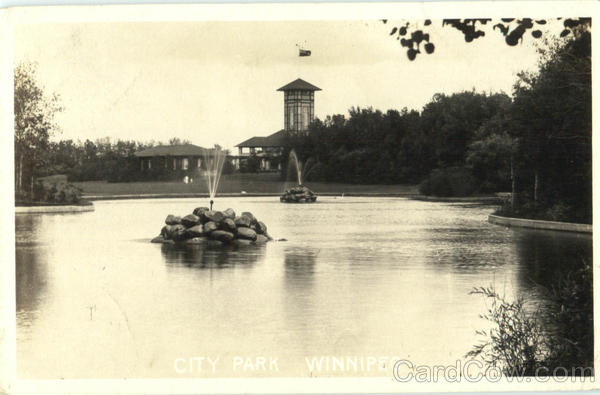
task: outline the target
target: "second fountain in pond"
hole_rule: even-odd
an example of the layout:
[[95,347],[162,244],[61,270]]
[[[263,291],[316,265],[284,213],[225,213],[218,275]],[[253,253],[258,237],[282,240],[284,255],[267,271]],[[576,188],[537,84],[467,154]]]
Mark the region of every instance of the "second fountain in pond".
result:
[[302,167],[302,163],[298,160],[295,150],[291,150],[289,157],[289,162],[288,166],[295,166],[297,178],[298,186],[286,190],[280,197],[280,201],[284,203],[312,203],[316,201],[317,195],[311,190],[302,184],[303,169],[305,172],[304,177],[310,172],[310,168],[307,166],[308,160]]

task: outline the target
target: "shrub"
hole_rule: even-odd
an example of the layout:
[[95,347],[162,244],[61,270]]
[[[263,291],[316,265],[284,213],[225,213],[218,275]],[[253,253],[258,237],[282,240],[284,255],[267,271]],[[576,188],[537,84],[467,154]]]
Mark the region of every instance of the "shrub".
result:
[[474,346],[472,350],[466,354],[466,357],[480,357],[488,366],[501,368],[504,375],[533,375],[538,368],[543,365],[543,361],[546,357],[545,353],[548,347],[540,322],[540,311],[536,310],[530,313],[526,312],[524,300],[520,298],[512,302],[507,300],[496,292],[493,287],[485,288],[481,287],[473,290],[470,294],[478,294],[491,299],[491,305],[482,317],[493,324],[492,329],[476,331],[477,334],[486,338],[484,342]]
[[452,197],[469,196],[473,194],[477,191],[475,180],[468,168],[460,167],[452,167],[450,168],[433,170],[427,178],[420,184],[419,188],[420,194],[444,197]]
[[255,173],[259,171],[260,169],[260,164],[261,160],[254,154],[252,154],[244,161],[240,164],[240,172],[245,173]]
[[58,204],[78,204],[81,200],[82,190],[69,183],[62,179],[53,179],[49,177],[44,179],[38,179],[34,185],[33,196],[33,201],[38,202]]
[[517,375],[593,375],[593,338],[594,334],[593,321],[593,294],[592,267],[584,261],[582,268],[572,271],[550,289],[538,286],[539,290],[549,303],[527,309],[523,297],[511,302],[491,288],[475,288],[471,293],[481,295],[491,300],[491,305],[482,317],[493,324],[491,329],[476,332],[485,338],[484,342],[474,346],[472,350],[467,353],[465,357],[480,358],[489,366],[501,368],[504,375],[510,376]]
[[569,221],[572,217],[571,211],[572,211],[570,207],[563,203],[559,202],[551,206],[546,212],[548,219],[555,221]]

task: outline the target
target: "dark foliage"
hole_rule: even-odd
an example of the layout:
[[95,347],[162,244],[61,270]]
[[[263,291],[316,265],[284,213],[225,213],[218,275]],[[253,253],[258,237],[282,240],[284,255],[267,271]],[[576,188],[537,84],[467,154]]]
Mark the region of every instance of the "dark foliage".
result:
[[260,169],[260,162],[261,160],[257,155],[253,154],[248,157],[246,161],[243,161],[240,165],[240,172],[245,173],[255,173],[259,171]]
[[[300,160],[310,166],[303,171],[305,180],[353,183],[418,183],[426,177],[432,169],[456,166],[464,168],[471,144],[478,138],[477,131],[503,111],[510,102],[508,96],[501,94],[486,95],[474,92],[464,92],[451,95],[436,94],[421,112],[404,110],[400,111],[390,110],[384,113],[378,110],[355,108],[350,109],[348,119],[342,115],[329,116],[323,121],[317,120],[312,124],[308,135],[290,138],[287,145],[294,148]],[[494,185],[495,178],[491,176],[487,186],[491,191],[505,185]],[[478,157],[478,166],[485,167],[485,158]],[[288,149],[283,158],[287,158]]]
[[78,204],[81,200],[82,190],[66,182],[66,177],[62,178],[54,177],[47,177],[49,178],[36,180],[34,185],[33,202],[49,203],[54,204]]
[[534,75],[522,74],[516,86],[511,115],[510,132],[519,142],[515,154],[517,174],[517,188],[520,204],[510,209],[532,216],[591,223],[592,213],[592,144],[591,69],[591,33],[579,32],[575,38],[564,45],[555,47],[545,55],[538,74]]
[[[406,22],[392,28],[389,35],[395,37],[399,41],[401,46],[406,48],[407,57],[412,61],[416,59],[417,55],[423,53],[430,54],[434,53],[435,47],[429,32],[419,27],[420,23],[414,23]],[[514,46],[522,42],[529,30],[533,38],[538,39],[543,36],[542,27],[547,24],[547,20],[543,19],[537,20],[530,18],[502,18],[493,25],[493,30],[502,34],[507,45]],[[479,38],[484,37],[486,33],[482,26],[493,23],[491,18],[481,18],[477,19],[442,19],[442,27],[446,26],[456,29],[463,34],[465,42],[469,43]],[[559,36],[564,37],[574,34],[583,27],[591,27],[591,18],[567,18],[562,21],[564,29]],[[423,26],[430,26],[432,21],[428,19],[423,22]],[[385,19],[381,21],[385,24],[389,21]]]
[[420,184],[419,189],[421,194],[440,197],[460,197],[469,196],[478,191],[478,187],[472,174],[470,169],[462,167],[452,167],[443,169],[437,169],[431,172],[429,176]]

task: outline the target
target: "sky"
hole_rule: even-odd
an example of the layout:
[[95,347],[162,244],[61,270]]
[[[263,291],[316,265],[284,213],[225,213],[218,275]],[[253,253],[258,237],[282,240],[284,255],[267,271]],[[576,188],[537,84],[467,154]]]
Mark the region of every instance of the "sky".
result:
[[[37,62],[38,80],[47,92],[59,94],[64,111],[56,117],[62,131],[52,139],[94,140],[100,138],[164,142],[175,136],[206,148],[218,144],[228,149],[253,136],[266,136],[283,128],[283,93],[276,90],[299,77],[321,88],[315,95],[315,116],[321,119],[333,114],[347,114],[350,107],[371,107],[382,110],[407,108],[419,110],[437,93],[450,93],[474,89],[481,92],[510,92],[520,70],[535,69],[537,54],[531,36],[515,47],[505,46],[502,35],[488,27],[486,37],[466,45],[461,33],[451,28],[441,28],[441,21],[435,20],[428,28],[436,49],[433,55],[420,54],[415,61],[408,61],[405,50],[389,33],[396,20],[383,24],[380,20],[354,21],[283,21],[255,22],[237,21],[82,23],[65,23],[18,25],[14,41],[14,62]],[[298,44],[312,52],[310,57],[298,57]]]

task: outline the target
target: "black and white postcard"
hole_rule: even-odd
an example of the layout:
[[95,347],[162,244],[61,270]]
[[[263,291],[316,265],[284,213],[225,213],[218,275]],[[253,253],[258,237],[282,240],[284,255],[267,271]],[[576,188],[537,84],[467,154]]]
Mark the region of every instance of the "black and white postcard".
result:
[[599,10],[596,2],[324,3],[15,7],[1,10],[1,110],[4,184],[2,310],[0,393],[372,393],[596,389],[594,370],[598,347],[594,341],[593,240],[592,52],[592,15]]

